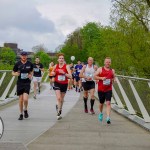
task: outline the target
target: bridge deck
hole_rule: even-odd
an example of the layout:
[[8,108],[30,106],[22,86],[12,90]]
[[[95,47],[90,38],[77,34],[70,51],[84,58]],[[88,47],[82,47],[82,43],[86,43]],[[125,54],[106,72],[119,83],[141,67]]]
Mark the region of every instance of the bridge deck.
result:
[[[96,115],[92,115],[83,113],[83,107],[82,94],[79,99],[79,94],[72,91],[67,92],[65,100],[63,113],[64,115],[63,119],[59,121],[56,120],[55,103],[55,97],[54,92],[51,91],[51,94],[49,94],[49,90],[47,84],[46,86],[47,88],[41,94],[37,100],[30,99],[30,118],[21,122],[17,121],[18,109],[18,105],[16,104],[13,105],[0,111],[5,123],[5,134],[1,140],[0,147],[1,150],[6,149],[8,150],[9,146],[11,146],[11,150],[13,150],[13,145],[16,149],[18,143],[22,143],[30,150],[51,150],[49,149],[56,150],[60,149],[63,150],[113,150],[125,150],[129,149],[136,150],[150,150],[150,133],[127,119],[112,111],[112,124],[108,126],[105,121],[105,119],[103,123],[99,123],[97,119],[98,109],[98,101],[96,102],[95,107]],[[70,109],[71,111],[67,113]]]

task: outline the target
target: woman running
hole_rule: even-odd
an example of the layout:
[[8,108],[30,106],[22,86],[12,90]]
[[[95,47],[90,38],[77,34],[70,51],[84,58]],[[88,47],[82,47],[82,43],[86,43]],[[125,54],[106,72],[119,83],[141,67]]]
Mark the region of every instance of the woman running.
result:
[[57,118],[59,121],[62,117],[61,116],[63,103],[65,95],[67,90],[68,82],[68,78],[71,78],[72,77],[71,72],[69,65],[66,65],[65,62],[64,58],[64,54],[60,53],[59,55],[58,53],[58,64],[55,65],[53,71],[52,70],[52,75],[55,76],[54,89],[56,94],[57,102],[56,108],[57,112]]

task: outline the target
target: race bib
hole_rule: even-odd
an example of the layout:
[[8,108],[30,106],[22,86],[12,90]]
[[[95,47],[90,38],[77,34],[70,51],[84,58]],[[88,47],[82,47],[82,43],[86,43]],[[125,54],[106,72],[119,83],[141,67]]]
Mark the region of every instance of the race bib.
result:
[[110,81],[112,80],[108,79],[105,79],[107,80],[103,80],[103,85],[110,85]]
[[87,77],[93,77],[93,74],[89,73],[87,73]]
[[34,68],[34,72],[39,72],[39,68]]
[[78,72],[81,72],[81,70],[78,70]]
[[28,73],[21,73],[21,79],[27,79],[28,77]]
[[58,81],[65,81],[66,78],[65,75],[58,75]]

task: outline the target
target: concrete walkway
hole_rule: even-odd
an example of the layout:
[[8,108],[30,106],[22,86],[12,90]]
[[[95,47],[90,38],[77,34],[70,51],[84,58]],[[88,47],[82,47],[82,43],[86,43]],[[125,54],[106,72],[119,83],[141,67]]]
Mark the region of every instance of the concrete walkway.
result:
[[39,137],[30,143],[27,147],[30,150],[150,150],[150,132],[149,132],[142,128],[125,118],[116,113],[117,112],[112,111],[112,123],[111,125],[107,125],[105,121],[105,119],[103,123],[99,123],[97,119],[98,109],[98,100],[95,105],[96,115],[92,115],[83,113],[83,104],[82,97],[81,95],[80,99],[73,109],[61,120],[59,121],[52,127]]
[[[56,115],[56,108],[55,110],[56,102],[56,97],[54,91],[49,89],[49,84],[45,84],[43,85],[44,89],[41,93],[41,94],[37,95],[37,100],[33,99],[33,95],[32,93],[29,99],[29,118],[22,121],[18,121],[19,113],[19,108],[18,103],[17,101],[10,104],[6,106],[2,106],[5,108],[0,107],[0,115],[2,118],[4,122],[4,134],[2,138],[1,140],[0,138],[0,150],[8,150],[25,149],[22,147],[24,147],[33,140],[38,137],[50,128],[57,122]],[[80,94],[75,92],[76,91],[68,91],[66,96],[65,99],[63,112],[62,117],[66,115],[71,108],[75,105],[79,98]]]

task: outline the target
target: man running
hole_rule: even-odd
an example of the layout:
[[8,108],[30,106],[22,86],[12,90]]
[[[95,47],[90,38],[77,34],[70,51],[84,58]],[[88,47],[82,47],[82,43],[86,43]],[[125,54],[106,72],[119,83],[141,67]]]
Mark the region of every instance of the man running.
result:
[[80,61],[78,61],[78,63],[75,67],[75,72],[76,70],[75,77],[75,84],[76,88],[75,86],[76,90],[77,93],[77,91],[80,92],[81,90],[81,85],[82,87],[81,83],[82,85],[79,75],[81,71],[83,66],[82,66]]
[[111,58],[107,57],[106,57],[104,61],[104,67],[102,67],[98,68],[98,69],[95,74],[95,76],[94,76],[96,80],[99,80],[98,85],[98,95],[100,103],[99,108],[100,112],[98,118],[101,123],[103,119],[103,106],[106,99],[106,112],[107,116],[106,120],[107,124],[110,124],[111,122],[110,118],[111,106],[112,89],[112,84],[115,79],[115,70],[110,68],[111,64]]
[[93,107],[94,105],[95,99],[94,95],[95,91],[95,87],[94,74],[97,69],[97,66],[95,65],[93,65],[93,59],[94,58],[90,57],[88,59],[88,64],[83,66],[83,67],[79,75],[80,78],[82,78],[82,84],[84,91],[84,98],[83,96],[84,103],[84,107],[85,113],[88,113],[87,101],[88,99],[88,91],[90,92],[90,96],[91,98],[90,102],[91,106],[90,111],[91,114],[95,114]]
[[60,53],[59,55],[58,53],[58,64],[55,65],[53,71],[52,70],[52,75],[55,76],[54,89],[56,94],[57,102],[56,108],[57,112],[57,118],[59,121],[62,117],[61,116],[62,112],[62,108],[64,100],[65,95],[67,90],[68,82],[68,78],[71,78],[72,77],[69,65],[66,65],[65,62],[64,58],[64,54]]
[[21,52],[21,60],[16,63],[13,69],[12,74],[14,76],[18,76],[17,85],[17,94],[19,97],[19,101],[20,115],[18,119],[19,120],[23,120],[23,107],[24,109],[24,117],[27,118],[29,117],[27,109],[28,105],[28,97],[30,90],[30,86],[32,75],[33,68],[33,64],[29,61],[27,59],[27,52],[23,52],[25,51]]
[[33,72],[34,70],[33,75],[34,90],[34,99],[36,99],[37,88],[38,86],[38,91],[40,94],[40,85],[42,77],[42,72],[44,72],[43,64],[40,63],[40,61],[39,57],[36,57],[35,59],[35,63],[33,63]]

